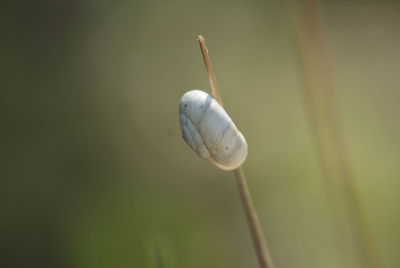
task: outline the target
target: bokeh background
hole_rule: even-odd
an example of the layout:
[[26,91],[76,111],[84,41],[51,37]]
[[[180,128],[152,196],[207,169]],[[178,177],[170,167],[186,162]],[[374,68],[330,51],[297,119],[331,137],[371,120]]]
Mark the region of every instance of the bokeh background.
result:
[[[196,37],[199,33],[206,37],[226,108],[248,140],[249,156],[244,168],[277,267],[304,267],[313,268],[354,267],[343,252],[347,242],[341,239],[320,164],[305,97],[304,74],[312,72],[299,62],[301,51],[291,14],[305,10],[286,2],[273,0],[187,1],[170,0],[58,1],[4,1],[0,7],[1,108],[1,178],[0,261],[2,267],[165,267],[258,267],[232,174],[218,170],[206,161],[197,157],[181,139],[177,111],[180,97],[187,90],[197,88],[210,91]],[[336,108],[341,116],[342,135],[346,140],[355,182],[382,267],[393,268],[400,267],[400,218],[398,190],[400,186],[400,90],[400,3],[394,0],[351,1],[320,1],[319,7],[326,44],[326,54],[330,59],[330,73],[335,81]]]

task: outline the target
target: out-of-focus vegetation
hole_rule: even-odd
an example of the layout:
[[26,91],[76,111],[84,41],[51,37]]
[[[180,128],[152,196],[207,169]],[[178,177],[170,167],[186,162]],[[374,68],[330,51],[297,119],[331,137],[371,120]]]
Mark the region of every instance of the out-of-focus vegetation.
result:
[[[177,111],[178,100],[186,90],[197,88],[208,90],[209,86],[196,38],[199,33],[206,37],[226,108],[246,137],[249,145],[249,157],[244,166],[273,256],[278,267],[334,268],[347,266],[348,260],[343,257],[340,236],[335,228],[336,221],[326,190],[304,101],[302,71],[297,62],[298,52],[288,9],[281,1],[160,1],[80,1],[32,1],[3,3],[0,11],[1,105],[1,208],[0,235],[2,267],[160,267],[160,260],[165,267],[256,267],[256,262],[232,174],[218,170],[194,154],[181,139]],[[321,1],[328,49],[336,84],[337,103],[350,153],[357,186],[383,268],[400,267],[399,195],[400,179],[400,70],[400,4],[396,1],[354,1]]]

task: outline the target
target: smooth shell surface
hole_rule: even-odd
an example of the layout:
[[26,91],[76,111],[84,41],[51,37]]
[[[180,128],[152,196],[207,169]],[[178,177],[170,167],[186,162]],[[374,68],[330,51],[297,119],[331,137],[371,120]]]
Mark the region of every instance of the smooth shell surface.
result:
[[218,167],[224,170],[232,170],[238,168],[245,160],[247,156],[247,144],[245,139],[221,105],[220,105],[207,93],[200,90],[191,90],[183,95],[180,102],[179,107],[180,127],[181,125],[182,135],[187,144],[201,157],[208,159]]

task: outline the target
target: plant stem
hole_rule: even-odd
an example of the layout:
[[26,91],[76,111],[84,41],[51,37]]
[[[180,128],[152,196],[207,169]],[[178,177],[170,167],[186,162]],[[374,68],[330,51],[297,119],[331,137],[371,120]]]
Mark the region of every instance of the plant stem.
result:
[[[274,268],[274,266],[271,255],[268,248],[259,218],[254,206],[252,199],[242,167],[233,170],[233,172],[237,183],[240,196],[246,217],[253,243],[259,265],[260,268]],[[203,36],[199,35],[197,39],[199,43],[208,75],[214,99],[222,106],[223,106],[222,100],[220,96],[219,89],[216,81],[216,77],[214,72],[212,66],[205,40]]]
[[[361,267],[380,268],[380,262],[367,219],[357,186],[348,146],[345,139],[342,123],[336,99],[336,89],[334,75],[330,65],[330,61],[324,27],[324,23],[319,2],[315,0],[307,0],[288,7],[292,13],[300,67],[305,86],[303,90],[311,128],[320,162],[321,169],[325,178],[327,191],[332,203],[337,224],[340,230],[343,252],[351,263],[348,267]],[[356,256],[355,260],[349,255],[353,252]]]
[[203,36],[199,35],[197,39],[200,45],[201,50],[208,76],[212,91],[212,94],[215,100],[223,107],[223,103],[220,94],[219,88],[216,81],[216,77],[212,67],[211,61],[209,56],[208,51],[205,40]]
[[260,268],[273,268],[274,266],[265,238],[258,216],[254,206],[244,173],[242,167],[240,167],[233,171],[236,179],[242,203],[246,216],[252,238],[253,243],[256,253]]

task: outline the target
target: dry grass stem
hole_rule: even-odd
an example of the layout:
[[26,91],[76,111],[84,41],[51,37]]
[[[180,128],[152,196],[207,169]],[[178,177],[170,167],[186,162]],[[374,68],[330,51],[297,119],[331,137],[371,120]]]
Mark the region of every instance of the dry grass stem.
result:
[[[244,173],[241,166],[233,171],[237,183],[241,201],[244,209],[255,251],[260,268],[274,268],[274,266],[270,252],[268,248],[259,218],[254,206]],[[222,100],[220,96],[219,89],[216,81],[216,77],[212,67],[205,40],[203,36],[199,35],[197,40],[199,42],[205,65],[208,75],[214,99],[222,106],[223,106]]]
[[219,88],[216,81],[216,77],[212,66],[205,40],[203,36],[199,35],[197,39],[200,45],[201,50],[204,61],[210,84],[212,90],[212,94],[215,100],[222,106],[223,106],[223,104],[220,93]]
[[301,4],[294,4],[294,8],[290,5],[291,16],[293,16],[294,28],[298,52],[299,66],[305,86],[303,88],[304,98],[317,151],[319,160],[325,181],[328,195],[333,206],[337,227],[337,231],[341,235],[341,245],[343,252],[351,263],[348,267],[367,267],[376,268],[380,267],[378,255],[375,246],[357,187],[353,168],[341,121],[340,114],[336,100],[335,79],[330,65],[321,11],[317,0],[308,0]]

